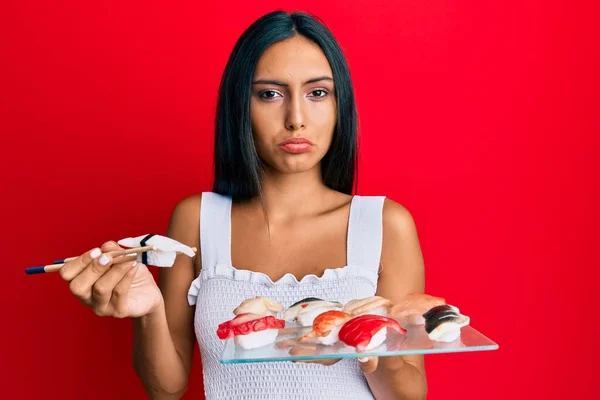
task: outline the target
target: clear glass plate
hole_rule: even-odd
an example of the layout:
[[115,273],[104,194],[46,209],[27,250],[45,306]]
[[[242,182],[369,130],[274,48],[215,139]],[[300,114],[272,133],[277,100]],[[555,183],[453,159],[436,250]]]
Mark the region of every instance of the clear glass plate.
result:
[[236,346],[233,339],[226,339],[225,345],[220,362],[224,364],[264,362],[297,361],[368,357],[376,356],[380,357],[415,354],[428,354],[465,352],[497,350],[500,346],[469,325],[461,328],[461,336],[453,342],[447,343],[431,341],[428,337],[423,326],[409,326],[406,334],[401,334],[388,330],[386,341],[378,347],[368,351],[357,352],[355,348],[346,345],[341,342],[328,346],[317,344],[310,344],[298,343],[295,339],[310,331],[310,328],[302,328],[287,324],[285,329],[280,331],[275,343],[259,348],[247,350]]

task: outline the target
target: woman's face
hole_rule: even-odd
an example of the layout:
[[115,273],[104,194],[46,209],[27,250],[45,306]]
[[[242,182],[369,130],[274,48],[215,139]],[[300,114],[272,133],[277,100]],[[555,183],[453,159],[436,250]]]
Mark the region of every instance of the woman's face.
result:
[[302,36],[296,36],[290,39],[274,44],[264,52],[257,65],[253,81],[250,107],[253,135],[258,154],[262,161],[277,171],[284,173],[292,173],[306,171],[318,165],[330,147],[336,122],[336,107],[333,75],[327,59],[319,47]]

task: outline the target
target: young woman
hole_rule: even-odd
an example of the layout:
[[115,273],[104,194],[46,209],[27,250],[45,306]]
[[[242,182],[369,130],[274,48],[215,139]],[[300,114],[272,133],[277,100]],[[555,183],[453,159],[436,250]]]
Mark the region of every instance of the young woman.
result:
[[114,264],[105,253],[120,248],[112,241],[88,252],[63,267],[60,275],[69,282],[70,290],[99,316],[131,317],[134,325],[134,366],[148,394],[155,399],[179,399],[186,391],[195,341],[200,343],[206,399],[273,398],[423,399],[426,395],[426,380],[422,356],[391,357],[314,362],[223,365],[218,362],[223,344],[216,335],[217,325],[231,318],[233,309],[246,298],[265,295],[286,307],[303,298],[316,297],[345,302],[378,294],[395,302],[408,293],[424,291],[423,261],[413,218],[403,206],[383,196],[352,196],[356,166],[357,144],[357,121],[351,76],[343,54],[331,33],[320,22],[303,13],[272,12],[256,21],[238,40],[226,67],[221,84],[216,125],[214,190],[181,200],[173,211],[167,236],[200,250],[194,260],[180,255],[172,268],[161,269],[158,286],[144,264]]

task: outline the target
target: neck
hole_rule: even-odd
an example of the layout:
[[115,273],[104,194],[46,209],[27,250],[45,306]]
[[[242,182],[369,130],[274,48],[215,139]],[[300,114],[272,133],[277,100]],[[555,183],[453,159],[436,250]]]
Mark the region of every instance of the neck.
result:
[[[323,183],[321,175],[320,166],[314,168],[303,172],[284,174],[268,169],[264,171],[262,185],[263,192],[262,201],[270,221],[280,221],[305,215],[310,215],[317,211],[322,204],[327,195],[331,195],[332,190]],[[260,198],[255,201],[260,204]]]

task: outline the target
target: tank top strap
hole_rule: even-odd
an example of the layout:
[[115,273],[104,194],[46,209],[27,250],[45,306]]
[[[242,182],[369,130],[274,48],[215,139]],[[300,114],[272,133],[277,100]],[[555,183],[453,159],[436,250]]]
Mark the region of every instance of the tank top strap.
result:
[[231,197],[212,192],[203,192],[202,196],[200,218],[200,236],[202,267],[206,267],[219,264],[231,265],[231,211],[232,201]]
[[385,196],[359,196],[357,195],[353,197],[350,210],[347,244],[347,257],[348,265],[355,268],[366,268],[377,274],[379,269],[382,248],[383,230],[382,215]]

